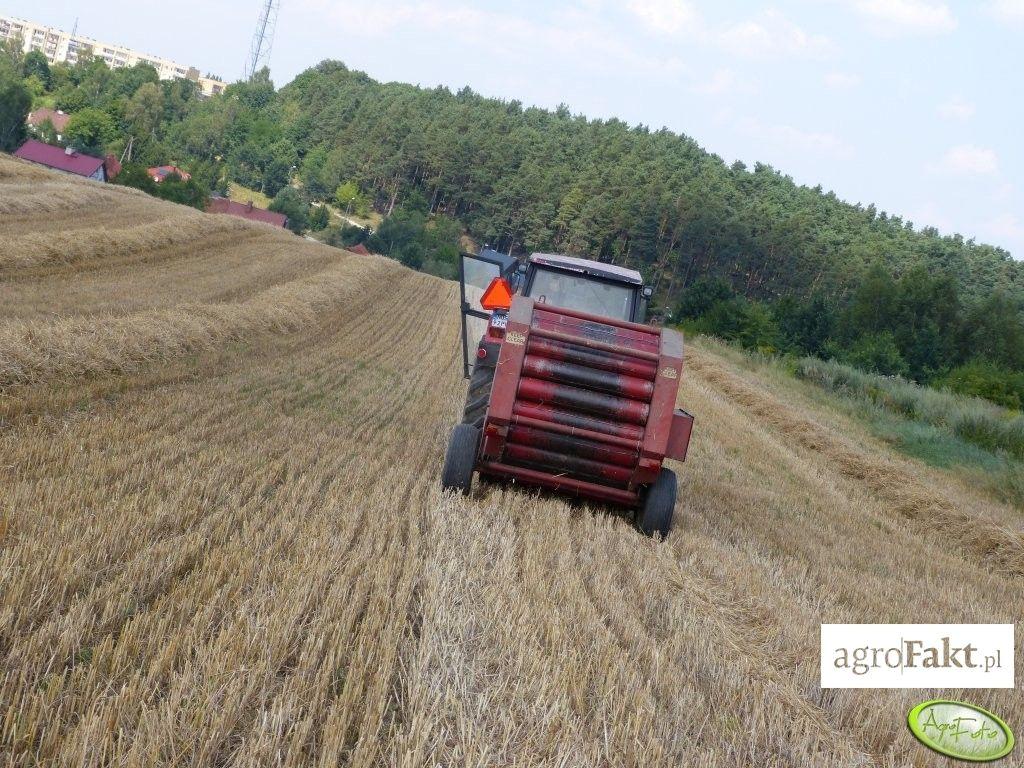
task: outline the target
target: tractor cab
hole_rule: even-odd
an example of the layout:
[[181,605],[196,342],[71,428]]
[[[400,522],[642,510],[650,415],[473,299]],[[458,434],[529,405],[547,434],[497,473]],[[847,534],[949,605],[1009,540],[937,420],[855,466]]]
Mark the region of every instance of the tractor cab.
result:
[[[652,291],[638,271],[581,258],[557,254],[535,253],[523,261],[491,249],[483,248],[478,255],[462,254],[460,261],[460,275],[462,307],[462,336],[464,359],[464,377],[469,378],[473,367],[477,341],[486,335],[499,336],[507,315],[508,304],[487,302],[487,309],[482,312],[482,301],[489,290],[530,297],[539,305],[547,305],[626,322],[644,323]],[[494,283],[499,277],[505,285]]]

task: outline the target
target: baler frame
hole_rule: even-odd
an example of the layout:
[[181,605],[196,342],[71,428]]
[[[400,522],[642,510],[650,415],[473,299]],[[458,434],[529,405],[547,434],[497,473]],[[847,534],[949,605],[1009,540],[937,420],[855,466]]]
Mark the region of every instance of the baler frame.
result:
[[[634,507],[642,502],[642,488],[655,481],[666,456],[682,461],[686,456],[693,420],[691,415],[675,406],[677,388],[683,362],[682,337],[677,333],[617,319],[591,315],[584,312],[536,304],[531,297],[517,296],[513,302],[497,363],[489,406],[484,422],[477,466],[481,473],[520,480],[596,500]],[[633,439],[587,428],[536,419],[519,399],[524,377],[523,371],[531,341],[535,338],[570,344],[596,351],[631,357],[657,365],[654,385],[641,437]],[[511,430],[516,426],[563,436],[567,441],[580,440],[638,452],[638,461],[623,489],[570,476],[502,462]],[[623,346],[541,327],[534,321],[537,308],[546,316],[608,326],[658,337],[661,348],[656,352]],[[603,400],[613,406],[614,396],[606,395]],[[557,384],[552,389],[557,399]],[[527,376],[530,382],[539,380]]]

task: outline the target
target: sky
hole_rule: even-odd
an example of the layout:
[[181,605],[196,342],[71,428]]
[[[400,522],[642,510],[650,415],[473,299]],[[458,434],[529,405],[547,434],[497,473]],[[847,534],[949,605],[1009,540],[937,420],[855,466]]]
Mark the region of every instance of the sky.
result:
[[[481,94],[551,108],[562,103],[591,118],[611,118],[687,134],[728,162],[767,163],[801,183],[834,191],[842,199],[876,207],[923,226],[997,245],[1024,260],[1024,76],[1024,0],[941,2],[934,0],[800,0],[713,2],[694,0],[532,0],[527,2],[282,0],[270,63],[273,78],[279,86],[323,59],[336,59],[379,80],[458,88],[467,85]],[[263,0],[136,0],[127,13],[121,0],[0,0],[0,11],[70,30],[78,17],[79,33],[143,50],[234,80],[243,72]]]

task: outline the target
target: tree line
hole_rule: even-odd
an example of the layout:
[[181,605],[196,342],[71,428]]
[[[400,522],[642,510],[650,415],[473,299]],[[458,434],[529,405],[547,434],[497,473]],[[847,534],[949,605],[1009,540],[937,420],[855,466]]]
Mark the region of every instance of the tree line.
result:
[[[655,301],[666,320],[682,321],[753,348],[834,357],[877,372],[973,390],[1012,388],[1024,369],[1024,268],[1003,249],[914,224],[869,205],[847,203],[820,187],[804,187],[768,165],[728,164],[683,134],[574,115],[566,106],[547,110],[461,91],[379,82],[338,62],[325,61],[278,90],[266,70],[215,98],[201,100],[187,81],[160,82],[140,69],[108,71],[102,62],[86,61],[74,67],[51,66],[48,82],[32,83],[33,99],[48,98],[91,128],[82,137],[122,151],[130,140],[133,157],[144,164],[173,158],[212,189],[232,181],[284,200],[302,227],[326,228],[326,240],[347,246],[360,241],[411,266],[447,276],[454,275],[461,235],[513,254],[553,249],[640,269],[655,288]],[[375,210],[386,217],[373,235],[353,227],[332,227],[324,202],[351,213]],[[115,126],[112,135],[93,111],[105,114]]]

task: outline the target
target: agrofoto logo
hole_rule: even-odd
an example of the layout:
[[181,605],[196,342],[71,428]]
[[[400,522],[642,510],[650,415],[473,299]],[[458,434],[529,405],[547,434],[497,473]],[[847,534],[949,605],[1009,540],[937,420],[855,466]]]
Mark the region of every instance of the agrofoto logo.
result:
[[978,706],[949,700],[931,700],[923,703],[913,708],[908,715],[908,726],[918,740],[927,747],[946,756],[971,761],[991,761],[1004,757],[1012,751],[1014,746],[1014,737],[1009,727],[996,715]]

